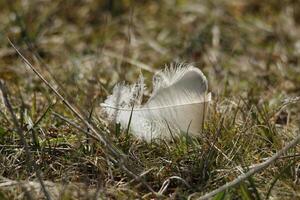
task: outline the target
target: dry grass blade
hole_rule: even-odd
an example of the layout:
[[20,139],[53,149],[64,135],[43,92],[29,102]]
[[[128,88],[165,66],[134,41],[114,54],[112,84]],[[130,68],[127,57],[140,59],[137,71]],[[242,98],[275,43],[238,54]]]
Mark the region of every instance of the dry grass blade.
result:
[[57,90],[39,73],[36,69],[21,53],[9,39],[8,39],[10,44],[16,51],[28,67],[30,67],[37,76],[54,92],[56,96],[58,96],[67,108],[69,108],[72,113],[82,121],[95,136],[97,136],[97,139],[104,144],[104,145],[113,156],[117,159],[117,163],[116,164],[120,166],[125,172],[133,178],[140,182],[148,188],[151,193],[155,194],[155,191],[139,176],[126,167],[125,162],[125,158],[124,154],[115,148],[103,135],[99,134],[91,123],[84,118],[82,114],[77,111]]
[[11,115],[14,124],[18,134],[25,149],[27,166],[28,167],[28,171],[30,171],[30,167],[31,169],[32,165],[35,171],[43,192],[44,193],[47,200],[51,200],[50,194],[48,192],[46,188],[42,178],[39,170],[37,166],[30,153],[30,151],[24,135],[24,133],[18,121],[15,113],[9,99],[9,92],[5,84],[5,83],[0,80],[0,90],[2,91],[2,95],[6,106],[8,110]]
[[125,57],[117,54],[113,52],[107,50],[103,50],[103,54],[110,57],[114,58],[119,59],[126,62],[136,66],[142,69],[150,72],[153,73],[157,72],[156,70],[145,64],[135,60],[128,58]]
[[283,148],[267,160],[264,162],[251,169],[246,173],[239,176],[239,177],[232,181],[200,197],[198,200],[203,200],[212,198],[214,196],[219,193],[224,191],[229,188],[233,187],[244,181],[253,175],[265,169],[275,162],[276,160],[290,149],[296,146],[300,141],[300,134],[295,138]]
[[58,96],[63,103],[69,108],[71,112],[75,114],[75,116],[79,118],[97,137],[108,149],[108,150],[116,156],[121,157],[122,157],[113,147],[106,139],[105,137],[98,133],[90,123],[74,108],[58,91],[41,75],[36,69],[21,53],[15,46],[11,41],[12,40],[8,39],[11,46],[15,49],[18,54],[22,59],[25,63],[47,86],[48,87],[54,92],[56,96]]

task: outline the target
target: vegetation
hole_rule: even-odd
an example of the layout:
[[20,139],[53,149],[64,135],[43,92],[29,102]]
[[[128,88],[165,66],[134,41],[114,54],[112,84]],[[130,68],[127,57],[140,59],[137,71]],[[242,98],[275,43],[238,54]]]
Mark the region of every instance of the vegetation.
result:
[[[195,199],[235,179],[240,175],[268,159],[299,135],[300,113],[300,4],[297,0],[233,0],[193,0],[135,1],[67,1],[57,0],[25,1],[0,1],[0,77],[1,81],[0,114],[0,199]],[[102,115],[100,105],[118,81],[134,82],[141,72],[148,78],[146,82],[150,85],[153,72],[172,62],[187,62],[199,67],[207,76],[213,99],[203,130],[198,138],[184,137],[176,138],[172,141],[153,141],[149,143],[139,140],[115,124],[108,123]],[[300,199],[300,145],[291,148],[270,165],[237,185],[217,194],[213,199]],[[65,98],[64,102],[27,66],[9,42],[8,38],[51,85]],[[83,121],[66,105],[66,101],[83,116]],[[104,137],[108,144],[99,141],[99,136]]]

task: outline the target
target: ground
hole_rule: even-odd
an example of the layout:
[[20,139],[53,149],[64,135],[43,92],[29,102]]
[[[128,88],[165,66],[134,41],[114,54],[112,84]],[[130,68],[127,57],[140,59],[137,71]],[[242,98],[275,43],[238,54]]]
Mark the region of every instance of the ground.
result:
[[[198,1],[194,0],[135,1],[123,0],[99,1],[25,0],[21,1],[0,1],[0,75],[2,92],[0,102],[0,199],[196,199],[230,181],[271,157],[299,134],[300,111],[300,3],[296,0],[211,0]],[[131,133],[108,121],[101,114],[101,104],[112,91],[113,86],[119,82],[134,83],[141,72],[145,77],[150,92],[153,73],[169,64],[182,62],[191,64],[201,69],[207,77],[212,98],[204,126],[198,138],[181,137],[168,141],[154,141],[148,143],[135,138]],[[268,167],[214,197],[214,199],[300,199],[300,144],[290,149]],[[79,118],[24,62],[10,43],[9,39],[39,72],[84,118]],[[99,135],[109,140],[106,146],[99,140]]]

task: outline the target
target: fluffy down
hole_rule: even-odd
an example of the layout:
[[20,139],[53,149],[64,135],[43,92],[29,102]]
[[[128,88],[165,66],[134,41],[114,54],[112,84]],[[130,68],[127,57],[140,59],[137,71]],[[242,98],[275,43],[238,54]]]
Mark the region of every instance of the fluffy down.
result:
[[138,82],[132,85],[118,84],[114,87],[113,92],[101,105],[109,120],[120,123],[122,128],[127,128],[131,115],[130,131],[136,136],[147,141],[158,138],[165,139],[170,139],[172,135],[177,135],[181,133],[197,136],[201,130],[208,104],[211,98],[210,93],[207,93],[208,86],[206,77],[199,69],[189,65],[180,65],[167,67],[153,76],[153,91],[148,101],[143,105],[141,104],[145,86],[143,77],[141,75]]

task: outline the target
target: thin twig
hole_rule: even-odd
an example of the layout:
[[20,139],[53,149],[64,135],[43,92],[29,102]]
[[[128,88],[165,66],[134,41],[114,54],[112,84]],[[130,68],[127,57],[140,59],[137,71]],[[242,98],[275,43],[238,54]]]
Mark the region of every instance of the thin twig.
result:
[[250,177],[255,174],[265,169],[270,165],[272,164],[285,153],[290,149],[296,146],[300,141],[300,134],[296,137],[289,143],[266,161],[259,164],[255,167],[251,169],[246,173],[239,176],[234,180],[230,182],[229,182],[222,186],[198,198],[198,200],[202,200],[209,199],[216,195],[217,194],[226,190],[231,187],[233,187],[237,185]]

